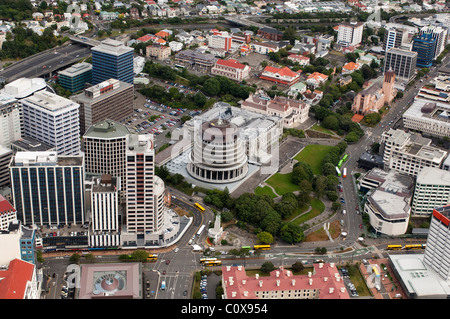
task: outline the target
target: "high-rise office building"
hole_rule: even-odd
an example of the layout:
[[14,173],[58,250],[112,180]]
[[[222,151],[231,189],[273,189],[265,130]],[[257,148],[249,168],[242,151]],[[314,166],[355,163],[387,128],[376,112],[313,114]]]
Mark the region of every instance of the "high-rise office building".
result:
[[134,49],[126,46],[122,43],[118,41],[110,39],[105,40],[99,45],[92,48],[92,63],[93,67],[92,74],[92,84],[97,84],[112,78],[115,79],[132,84],[134,79],[133,58]]
[[10,185],[9,166],[10,161],[12,156],[13,156],[13,152],[11,149],[3,147],[4,146],[0,145],[0,188]]
[[13,204],[17,211],[17,217],[25,225],[38,225],[81,224],[85,223],[84,180],[84,157],[80,155],[76,156],[59,156],[54,152],[18,152],[12,159],[10,165],[11,184]]
[[48,144],[54,146],[58,155],[75,155],[80,153],[79,105],[70,100],[46,91],[41,91],[21,100],[24,123],[24,134],[31,137]]
[[408,82],[414,78],[415,74],[417,59],[417,52],[410,51],[397,48],[391,48],[386,52],[386,56],[384,66],[386,70],[391,70],[395,72],[397,79],[404,80]]
[[441,277],[448,282],[450,278],[450,204],[442,207],[438,207],[433,210],[424,256],[423,261],[430,267]]
[[434,39],[436,40],[436,44],[433,58],[436,59],[444,50],[447,43],[448,34],[448,30],[449,29],[438,26],[426,26],[422,28],[421,28],[419,32],[419,36],[425,35],[430,36]]
[[109,174],[115,177],[120,177],[123,184],[125,181],[126,157],[128,138],[130,132],[125,125],[109,120],[105,120],[92,125],[86,132],[83,137],[83,142],[85,158],[85,166],[86,174],[90,174],[100,176],[103,174]]
[[407,42],[409,31],[404,28],[400,28],[395,27],[391,28],[387,28],[385,32],[385,36],[384,41],[383,48],[386,53],[391,49],[394,48],[399,48],[401,47],[403,43]]
[[82,62],[84,63],[78,63],[62,71],[58,72],[59,80],[60,85],[67,90],[73,93],[80,91],[84,89],[86,83],[92,83],[92,65],[88,63]]
[[89,127],[101,121],[108,119],[119,121],[133,115],[134,103],[134,85],[111,78],[98,84],[84,90],[84,92],[71,97],[73,101],[80,105],[80,128],[81,134],[84,134]]
[[417,52],[418,56],[417,57],[417,61],[416,65],[421,68],[429,68],[432,64],[435,56],[435,52],[437,44],[437,40],[436,40],[431,33],[424,33],[413,40],[412,52],[413,51]]

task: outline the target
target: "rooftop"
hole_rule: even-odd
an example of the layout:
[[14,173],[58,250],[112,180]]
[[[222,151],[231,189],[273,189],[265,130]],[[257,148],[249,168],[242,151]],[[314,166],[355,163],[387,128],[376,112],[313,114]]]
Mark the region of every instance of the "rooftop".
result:
[[425,167],[418,173],[417,178],[417,183],[420,184],[424,184],[441,185],[450,186],[450,171],[444,170],[439,168],[429,167]]
[[92,48],[92,51],[102,52],[107,54],[119,56],[126,53],[133,52],[134,50],[133,48],[125,46],[122,42],[110,39],[105,39],[107,40],[103,40],[101,44]]
[[75,64],[68,68],[57,73],[61,76],[62,75],[69,77],[73,77],[88,71],[92,70],[92,65],[88,63],[84,62],[80,63]]
[[84,137],[102,139],[112,139],[116,138],[125,137],[131,133],[126,126],[118,122],[112,121],[114,120],[108,120],[101,121],[89,127],[89,128],[84,135]]

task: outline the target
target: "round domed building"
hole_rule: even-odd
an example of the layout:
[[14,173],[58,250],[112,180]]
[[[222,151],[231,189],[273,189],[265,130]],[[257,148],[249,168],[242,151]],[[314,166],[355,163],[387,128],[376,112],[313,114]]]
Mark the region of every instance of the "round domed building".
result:
[[248,161],[244,144],[240,136],[238,127],[225,119],[219,118],[209,121],[203,122],[199,121],[194,127],[193,147],[189,159],[187,170],[191,176],[204,182],[215,183],[228,183],[237,181],[242,179],[248,174]]

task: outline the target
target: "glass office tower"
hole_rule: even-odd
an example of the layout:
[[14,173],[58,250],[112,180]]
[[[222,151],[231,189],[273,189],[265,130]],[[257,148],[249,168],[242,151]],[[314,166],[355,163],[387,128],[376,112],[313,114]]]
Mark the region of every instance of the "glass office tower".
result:
[[413,51],[418,53],[416,65],[421,68],[428,68],[432,66],[433,61],[436,47],[437,43],[435,38],[433,38],[432,34],[422,34],[422,35],[414,39],[413,44],[412,51]]
[[84,156],[59,156],[54,152],[17,152],[10,162],[11,187],[14,206],[17,211],[17,218],[25,225],[40,225],[81,224],[85,223],[84,182]]
[[111,78],[132,84],[134,79],[133,59],[134,55],[134,49],[126,46],[120,42],[115,40],[107,39],[97,46],[92,48],[92,63],[93,67],[92,72],[92,84],[98,84]]

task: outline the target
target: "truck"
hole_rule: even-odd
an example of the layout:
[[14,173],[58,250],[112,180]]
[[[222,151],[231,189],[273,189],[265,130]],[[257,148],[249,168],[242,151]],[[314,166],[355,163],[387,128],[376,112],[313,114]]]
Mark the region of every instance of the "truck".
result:
[[161,286],[161,290],[165,290],[166,289],[166,285],[165,281],[162,281]]

